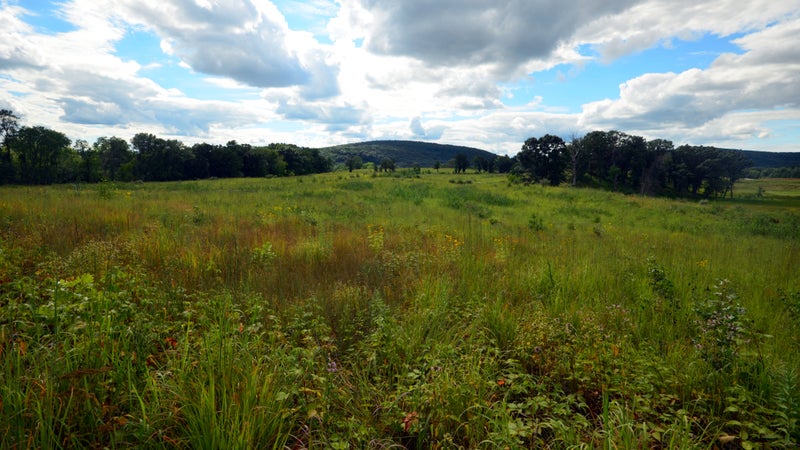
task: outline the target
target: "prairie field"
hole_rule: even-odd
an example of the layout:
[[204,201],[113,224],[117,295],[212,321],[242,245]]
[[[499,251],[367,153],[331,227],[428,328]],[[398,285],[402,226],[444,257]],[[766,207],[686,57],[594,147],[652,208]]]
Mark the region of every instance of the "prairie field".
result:
[[381,175],[366,170],[299,177],[0,188],[0,448],[331,448],[335,449],[520,448],[797,448],[800,436],[800,180],[741,180],[731,199],[705,201],[641,197],[591,189],[511,184],[504,175],[400,171]]

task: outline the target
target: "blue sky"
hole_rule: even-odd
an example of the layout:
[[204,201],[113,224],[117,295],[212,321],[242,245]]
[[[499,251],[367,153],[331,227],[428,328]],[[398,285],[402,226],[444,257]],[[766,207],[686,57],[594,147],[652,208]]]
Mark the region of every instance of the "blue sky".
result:
[[527,137],[555,134],[567,138],[598,130],[615,129],[653,139],[670,139],[675,143],[775,151],[800,151],[800,49],[795,42],[800,33],[800,0],[776,2],[772,0],[616,0],[589,3],[579,0],[402,0],[57,0],[0,0],[0,108],[14,110],[26,125],[44,125],[91,143],[101,135],[128,138],[142,131],[191,143],[239,141],[258,145],[276,142],[321,146],[376,139],[412,139],[478,147],[501,154],[515,154]]

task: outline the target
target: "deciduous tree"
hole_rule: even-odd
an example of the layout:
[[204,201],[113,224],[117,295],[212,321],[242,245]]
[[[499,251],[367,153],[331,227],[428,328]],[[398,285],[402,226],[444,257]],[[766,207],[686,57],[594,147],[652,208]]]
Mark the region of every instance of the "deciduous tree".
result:
[[16,173],[11,149],[9,145],[10,140],[18,130],[18,123],[19,117],[14,114],[11,110],[1,109],[0,112],[0,184],[9,183],[13,183],[16,178]]
[[64,134],[42,126],[29,127],[24,125],[15,135],[11,145],[18,155],[21,179],[25,184],[49,184],[57,181],[58,164],[61,153],[69,147],[71,141]]
[[457,153],[454,157],[454,171],[456,174],[461,173],[465,173],[470,164],[467,156],[463,153]]
[[539,182],[544,179],[548,179],[550,185],[557,186],[564,180],[564,171],[567,166],[567,160],[566,145],[562,138],[548,134],[540,138],[529,138],[523,145],[521,150],[517,156],[517,158],[523,171],[523,176],[534,182]]

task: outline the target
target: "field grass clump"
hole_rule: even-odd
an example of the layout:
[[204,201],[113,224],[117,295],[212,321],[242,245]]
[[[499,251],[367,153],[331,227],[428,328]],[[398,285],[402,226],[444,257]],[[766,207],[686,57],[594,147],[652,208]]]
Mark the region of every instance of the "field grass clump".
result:
[[92,186],[2,187],[0,212],[0,448],[767,448],[793,448],[800,444],[800,337],[800,292],[796,181],[743,181],[735,199],[698,202],[631,196],[596,190],[509,184],[502,176],[481,173],[458,183],[426,170],[407,178],[361,172],[280,179],[243,179]]

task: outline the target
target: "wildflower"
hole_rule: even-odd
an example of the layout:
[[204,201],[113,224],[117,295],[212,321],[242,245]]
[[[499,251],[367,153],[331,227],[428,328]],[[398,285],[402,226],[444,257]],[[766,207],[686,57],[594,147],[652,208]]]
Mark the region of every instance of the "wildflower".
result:
[[164,340],[165,343],[171,348],[176,348],[178,343],[177,339],[173,337],[166,337]]
[[327,371],[330,373],[335,373],[339,371],[338,365],[337,365],[336,361],[330,359],[327,365]]

